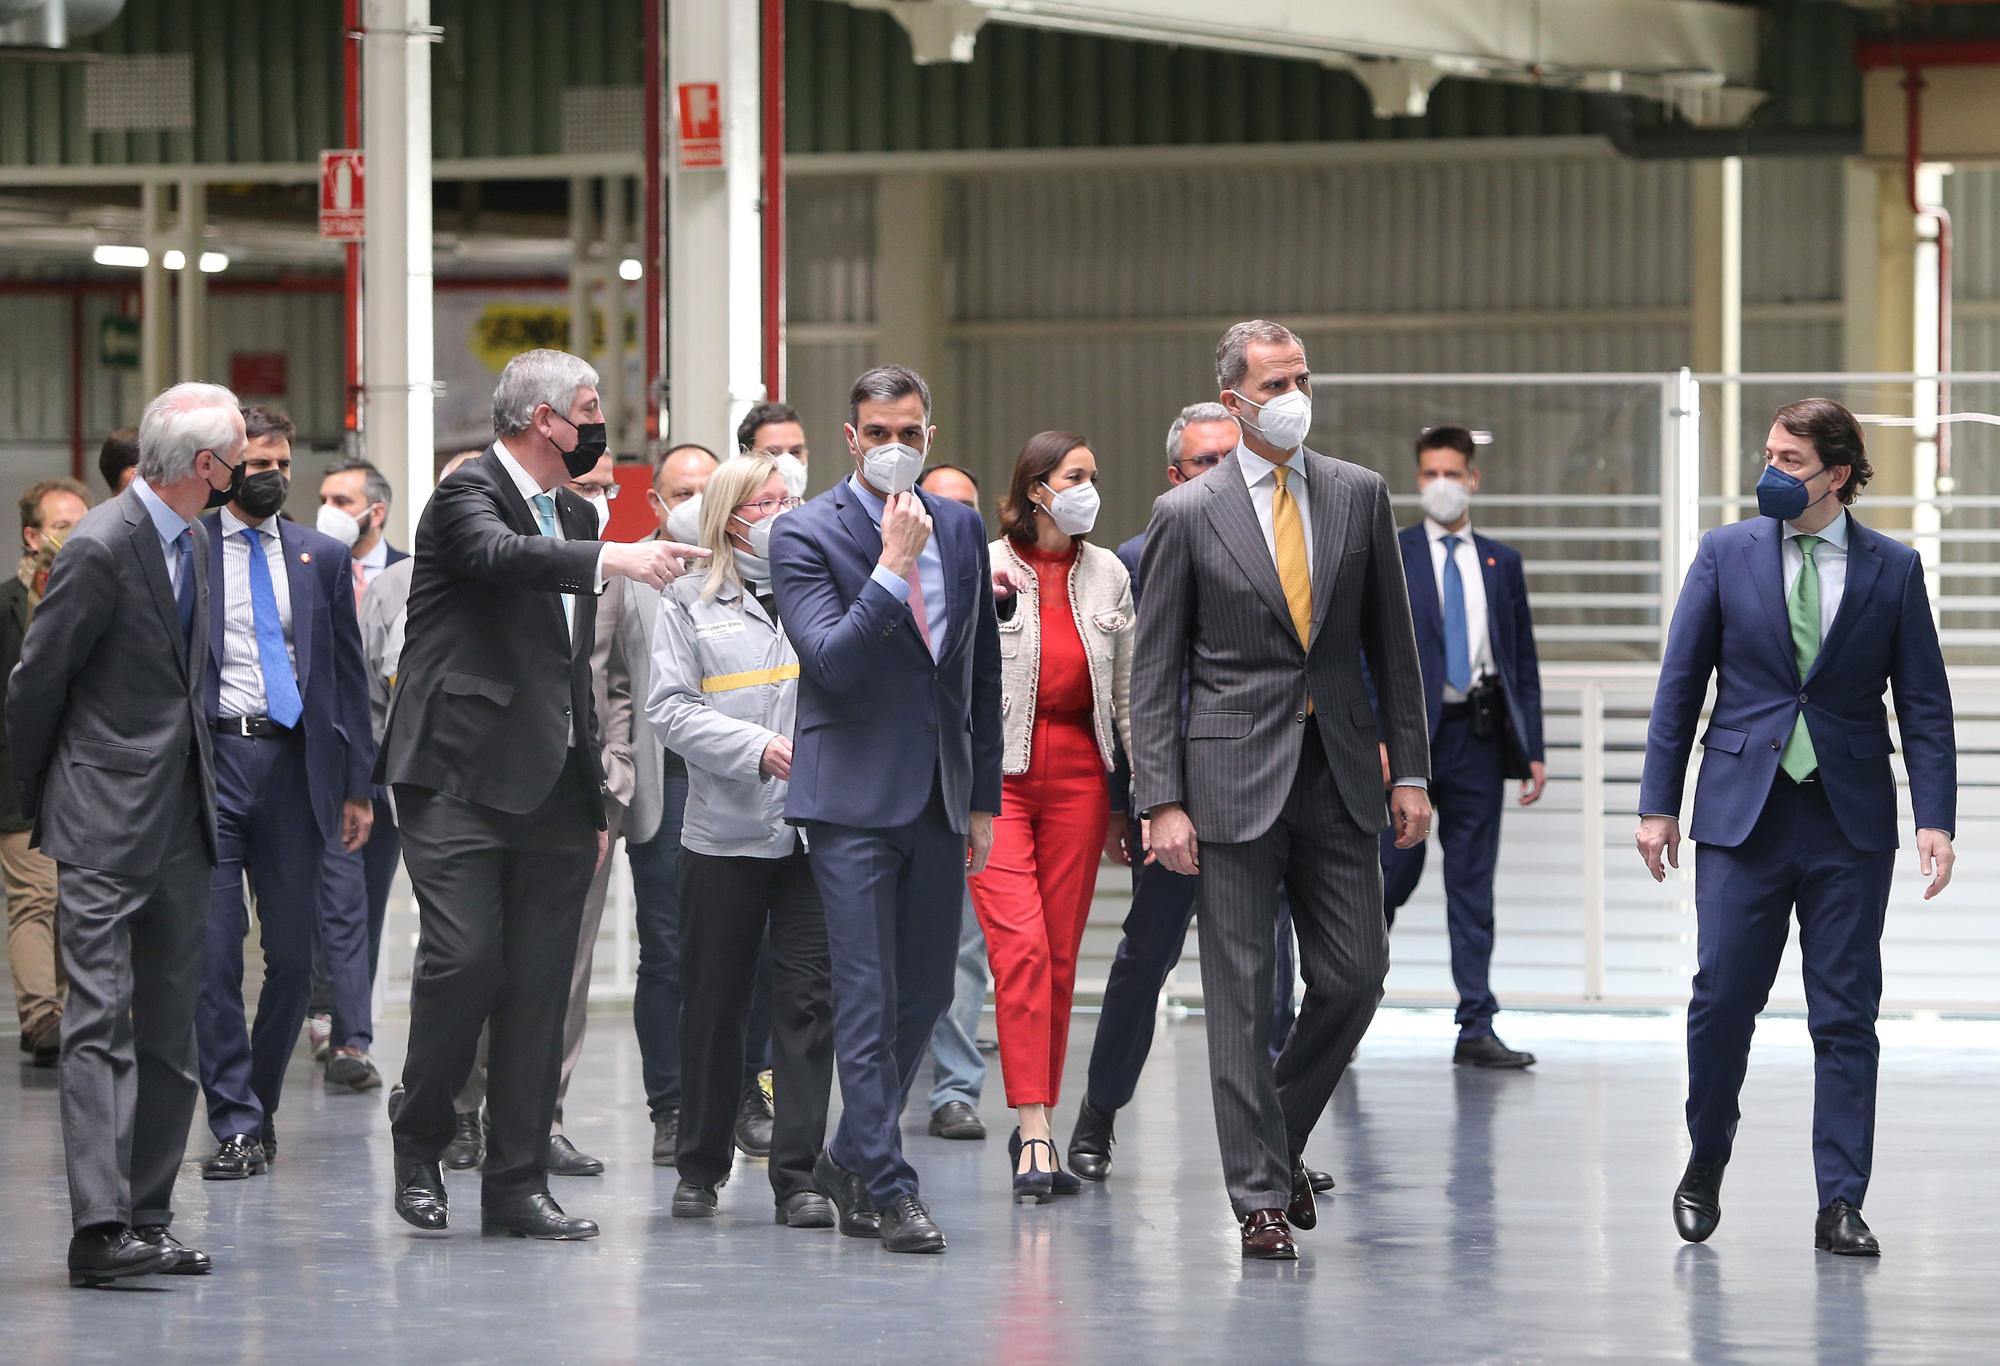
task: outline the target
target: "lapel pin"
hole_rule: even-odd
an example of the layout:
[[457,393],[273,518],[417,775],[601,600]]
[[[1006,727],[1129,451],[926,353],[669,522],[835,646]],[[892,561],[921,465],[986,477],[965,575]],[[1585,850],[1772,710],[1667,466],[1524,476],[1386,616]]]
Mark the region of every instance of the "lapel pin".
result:
[[299,559],[302,564],[310,564],[312,560],[311,552],[300,552]]
[[1486,558],[1485,564],[1490,567],[1497,567],[1497,558],[1490,556]]

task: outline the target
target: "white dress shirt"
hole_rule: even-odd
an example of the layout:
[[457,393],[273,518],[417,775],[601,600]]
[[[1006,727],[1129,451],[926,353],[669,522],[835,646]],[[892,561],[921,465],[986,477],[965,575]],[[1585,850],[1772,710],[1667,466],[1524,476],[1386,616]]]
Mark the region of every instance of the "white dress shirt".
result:
[[[540,522],[533,500],[542,494],[554,498],[554,490],[544,490],[510,452],[503,441],[496,440],[495,446],[500,462],[515,484],[522,498],[526,502],[539,530]],[[562,593],[560,599],[569,636],[574,640],[574,594]],[[604,587],[603,552],[600,548],[594,572],[594,591],[601,593]],[[551,518],[555,540],[566,540],[559,509]]]
[[[1471,682],[1476,683],[1493,672],[1487,606],[1483,575],[1469,520],[1455,533],[1426,516],[1424,526],[1429,542],[1434,577],[1442,614],[1446,549],[1445,539],[1452,536],[1460,538],[1453,554],[1462,584],[1466,619]],[[1468,693],[1445,684],[1442,696],[1447,703],[1465,702]]]
[[[1818,570],[1822,646],[1830,632],[1844,594],[1849,524],[1849,514],[1844,508],[1835,520],[1815,534],[1822,539],[1815,549],[1814,558]],[[1784,525],[1782,551],[1784,596],[1788,607],[1794,587],[1803,568],[1804,555],[1796,540],[1802,533],[1788,523]]]
[[249,574],[251,546],[240,533],[247,529],[254,530],[269,571],[287,650],[296,676],[296,651],[293,643],[292,612],[287,569],[277,516],[266,517],[260,526],[249,529],[227,505],[220,511],[219,532],[222,538],[224,609],[221,664],[219,674],[219,713],[224,716],[261,716],[268,713],[268,698],[257,640]]
[[[1273,472],[1277,466],[1250,450],[1246,444],[1239,443],[1236,455],[1250,494],[1267,547],[1276,563],[1276,553],[1273,504],[1277,481]],[[1313,569],[1314,547],[1307,473],[1303,447],[1299,447],[1283,463],[1291,472],[1287,477],[1287,487],[1298,510],[1306,548],[1308,571]]]
[[171,592],[177,595],[179,588],[179,561],[178,538],[189,529],[190,523],[168,507],[144,479],[135,477],[130,486],[147,511],[161,542]]

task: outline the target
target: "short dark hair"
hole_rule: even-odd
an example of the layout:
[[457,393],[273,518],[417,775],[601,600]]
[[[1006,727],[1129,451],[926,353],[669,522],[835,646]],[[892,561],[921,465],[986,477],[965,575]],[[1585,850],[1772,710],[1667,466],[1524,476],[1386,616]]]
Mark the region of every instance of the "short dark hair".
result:
[[19,500],[19,506],[23,532],[31,529],[40,530],[42,525],[42,503],[49,494],[57,492],[68,492],[80,499],[88,509],[93,504],[85,485],[74,479],[64,477],[42,480],[29,487]]
[[290,444],[297,441],[297,429],[292,420],[280,410],[261,405],[249,405],[242,409],[246,441],[267,437],[278,437]]
[[385,509],[392,504],[393,488],[384,474],[368,460],[358,457],[343,457],[330,464],[323,472],[322,478],[344,473],[359,471],[364,474],[364,494],[369,503],[381,503]]
[[114,430],[103,442],[98,459],[98,468],[105,483],[115,494],[118,490],[119,477],[125,470],[137,468],[139,458],[138,427],[130,426]]
[[897,363],[872,368],[857,378],[850,392],[849,424],[859,427],[858,408],[861,401],[889,401],[915,394],[921,397],[924,419],[928,425],[932,411],[932,398],[927,384],[917,372]]
[[1028,495],[1034,484],[1045,481],[1071,452],[1089,444],[1085,436],[1069,431],[1045,431],[1030,438],[1019,455],[1008,490],[1000,505],[999,524],[1003,534],[1019,542],[1033,542],[1037,536],[1031,517],[1034,504]]
[[1843,466],[1850,468],[1849,477],[1837,493],[1842,504],[1850,505],[1873,476],[1860,426],[1851,412],[1837,401],[1815,396],[1788,404],[1777,411],[1773,421],[1792,435],[1810,441],[1824,467]]
[[653,463],[653,476],[656,483],[660,473],[669,459],[680,452],[689,450],[698,451],[719,464],[720,460],[712,450],[698,443],[688,442],[681,442],[670,445],[663,449]]
[[1475,459],[1476,443],[1471,430],[1459,426],[1441,426],[1425,429],[1415,441],[1414,454],[1419,460],[1426,451],[1450,449],[1458,452],[1464,456],[1469,464]]
[[923,487],[928,479],[933,475],[940,472],[954,472],[962,476],[970,482],[977,492],[981,488],[977,476],[965,468],[953,464],[940,462],[929,466],[923,470],[917,481],[918,487]]
[[803,426],[802,420],[794,408],[782,402],[764,402],[754,406],[745,414],[736,431],[736,444],[739,451],[749,449],[757,432],[762,426],[777,423],[791,423]]

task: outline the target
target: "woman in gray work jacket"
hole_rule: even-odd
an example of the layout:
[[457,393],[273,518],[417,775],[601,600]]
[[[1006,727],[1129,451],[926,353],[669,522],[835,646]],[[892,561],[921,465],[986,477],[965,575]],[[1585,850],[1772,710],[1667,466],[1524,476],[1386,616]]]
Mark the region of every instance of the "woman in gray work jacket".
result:
[[776,1221],[794,1228],[831,1228],[835,1214],[811,1182],[814,1160],[824,1142],[834,1062],[829,953],[823,912],[800,835],[783,820],[796,702],[798,660],[778,621],[768,561],[770,520],[796,504],[772,459],[749,454],[720,464],[705,489],[699,542],[714,552],[706,574],[683,576],[663,594],[654,642],[648,716],[661,742],[687,763],[689,786],[680,860],[682,1097],[673,1216],[713,1218],[733,1158],[733,1133],[744,1073],[745,1029],[759,944],[769,933],[774,1125],[769,1171],[776,1200]]

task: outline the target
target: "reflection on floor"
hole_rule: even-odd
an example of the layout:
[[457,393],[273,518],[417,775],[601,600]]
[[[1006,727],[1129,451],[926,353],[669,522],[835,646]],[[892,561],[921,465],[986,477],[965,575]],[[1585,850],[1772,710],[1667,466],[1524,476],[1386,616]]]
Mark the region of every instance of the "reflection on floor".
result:
[[[598,1242],[555,1246],[478,1236],[476,1177],[449,1177],[461,1229],[441,1241],[416,1238],[389,1210],[389,1146],[381,1095],[331,1094],[301,1061],[279,1120],[284,1155],[270,1177],[212,1185],[185,1169],[177,1232],[215,1258],[208,1280],[150,1278],[118,1291],[70,1291],[60,1269],[68,1225],[52,1073],[0,1069],[0,1111],[10,1115],[0,1159],[0,1294],[12,1360],[169,1355],[178,1359],[591,1360],[1347,1361],[1988,1359],[2000,1324],[1989,1272],[1996,1210],[1989,1155],[2000,1033],[1993,1025],[1893,1026],[1886,1030],[1876,1183],[1866,1209],[1888,1252],[1880,1263],[1838,1261],[1811,1250],[1810,1050],[1797,1020],[1767,1021],[1753,1065],[1721,1230],[1710,1246],[1682,1246],[1670,1230],[1667,1198],[1685,1155],[1678,1023],[1670,1018],[1504,1015],[1503,1034],[1542,1057],[1531,1075],[1454,1072],[1446,1015],[1385,1011],[1308,1152],[1340,1182],[1295,1265],[1242,1264],[1219,1180],[1200,1020],[1164,1026],[1138,1100],[1120,1117],[1113,1179],[1046,1208],[1009,1204],[1000,1085],[989,1075],[986,1144],[931,1140],[913,1109],[906,1141],[952,1249],[940,1258],[894,1258],[868,1242],[775,1227],[762,1166],[742,1160],[713,1223],[669,1219],[673,1172],[654,1167],[628,1016],[596,1017],[569,1105],[570,1136],[610,1165],[605,1177],[558,1182],[558,1199],[605,1226]],[[1081,1018],[1058,1135],[1066,1138],[1092,1030]],[[398,1032],[380,1050],[391,1076],[403,1042]],[[206,1154],[209,1136],[198,1127],[189,1158]]]

